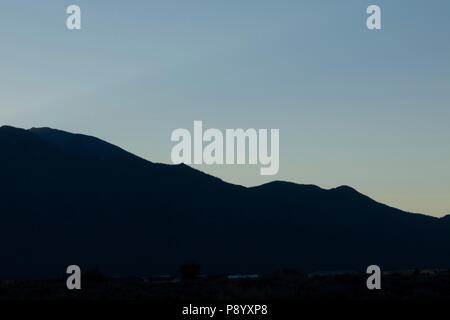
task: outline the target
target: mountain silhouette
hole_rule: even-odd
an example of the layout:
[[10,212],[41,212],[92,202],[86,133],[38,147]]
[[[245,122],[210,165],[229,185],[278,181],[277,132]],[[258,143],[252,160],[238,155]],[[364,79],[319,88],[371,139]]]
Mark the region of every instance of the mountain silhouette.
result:
[[5,126],[0,128],[0,278],[49,277],[63,275],[68,265],[76,264],[85,269],[98,269],[107,274],[124,276],[174,273],[181,264],[196,262],[207,273],[256,273],[292,267],[306,271],[323,270],[361,270],[374,263],[385,269],[450,268],[450,220],[409,213],[381,204],[347,186],[326,190],[316,186],[277,181],[251,188],[230,184],[185,165],[169,165],[150,162],[97,138],[46,128],[21,129]]

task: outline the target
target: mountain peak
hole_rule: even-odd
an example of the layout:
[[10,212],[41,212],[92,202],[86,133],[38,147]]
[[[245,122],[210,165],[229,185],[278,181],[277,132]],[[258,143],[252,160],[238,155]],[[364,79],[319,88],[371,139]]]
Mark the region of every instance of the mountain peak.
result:
[[72,133],[48,127],[42,127],[38,128],[34,127],[28,130],[28,131],[39,136],[43,140],[54,145],[63,150],[73,155],[75,154],[81,156],[99,156],[104,158],[130,156],[135,157],[135,156],[118,147],[100,139],[92,136],[80,134]]
[[347,185],[342,185],[340,186],[339,186],[335,188],[331,189],[332,190],[344,192],[360,193],[357,190],[352,187],[351,187]]
[[60,132],[69,133],[61,130],[55,129],[54,129],[50,127],[33,127],[29,129],[28,130],[28,131],[33,132],[41,132],[45,131],[50,132],[50,131],[55,132]]
[[7,125],[3,125],[1,126],[0,127],[0,131],[3,132],[22,132],[26,131],[26,130],[19,128]]

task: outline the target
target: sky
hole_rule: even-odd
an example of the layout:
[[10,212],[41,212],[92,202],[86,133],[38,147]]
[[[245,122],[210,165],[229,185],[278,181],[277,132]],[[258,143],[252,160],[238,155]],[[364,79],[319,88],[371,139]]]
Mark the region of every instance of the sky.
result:
[[[171,132],[178,127],[193,130],[193,120],[202,120],[204,128],[280,128],[280,170],[276,176],[260,176],[258,166],[197,166],[202,170],[233,183],[251,186],[274,180],[284,180],[330,188],[342,185],[349,185],[380,202],[408,211],[440,216],[450,213],[450,4],[448,0],[345,0],[266,1],[246,0],[161,1],[41,0],[0,0],[0,125],[11,125],[24,128],[49,127],[96,136],[154,162],[170,163],[170,155],[174,142],[170,141]],[[82,31],[69,31],[66,27],[66,7],[72,4],[80,5],[82,12]],[[366,27],[366,7],[372,4],[380,5],[382,12],[382,31],[369,31]]]

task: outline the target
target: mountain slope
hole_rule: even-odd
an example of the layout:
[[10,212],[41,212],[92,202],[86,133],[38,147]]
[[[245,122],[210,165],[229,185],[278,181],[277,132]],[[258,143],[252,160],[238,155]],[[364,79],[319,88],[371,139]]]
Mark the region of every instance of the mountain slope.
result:
[[269,271],[285,267],[313,270],[361,269],[370,264],[378,264],[385,268],[450,267],[450,226],[447,221],[421,215],[409,214],[376,202],[353,189],[345,186],[329,190],[309,185],[275,182],[252,188],[246,188],[230,184],[184,165],[175,166],[152,163],[96,138],[46,128],[25,130],[1,126],[0,134],[0,277],[39,277],[61,275],[68,264],[78,264],[84,269],[97,268],[109,274],[122,275],[138,275],[175,272],[182,263],[198,262],[207,273]]

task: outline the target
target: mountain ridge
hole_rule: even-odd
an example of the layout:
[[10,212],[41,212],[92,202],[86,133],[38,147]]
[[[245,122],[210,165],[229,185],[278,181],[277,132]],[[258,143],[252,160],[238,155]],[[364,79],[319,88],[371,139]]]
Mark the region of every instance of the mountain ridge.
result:
[[75,263],[85,268],[97,268],[110,275],[141,275],[173,272],[183,263],[198,262],[207,273],[250,272],[263,272],[289,267],[307,271],[361,269],[373,263],[392,269],[422,267],[450,267],[450,225],[443,219],[405,212],[378,202],[348,186],[324,189],[317,186],[275,181],[254,187],[234,185],[185,165],[169,165],[150,162],[97,138],[45,128],[27,130],[0,126],[0,236],[0,278],[45,277],[63,274],[65,266]]

